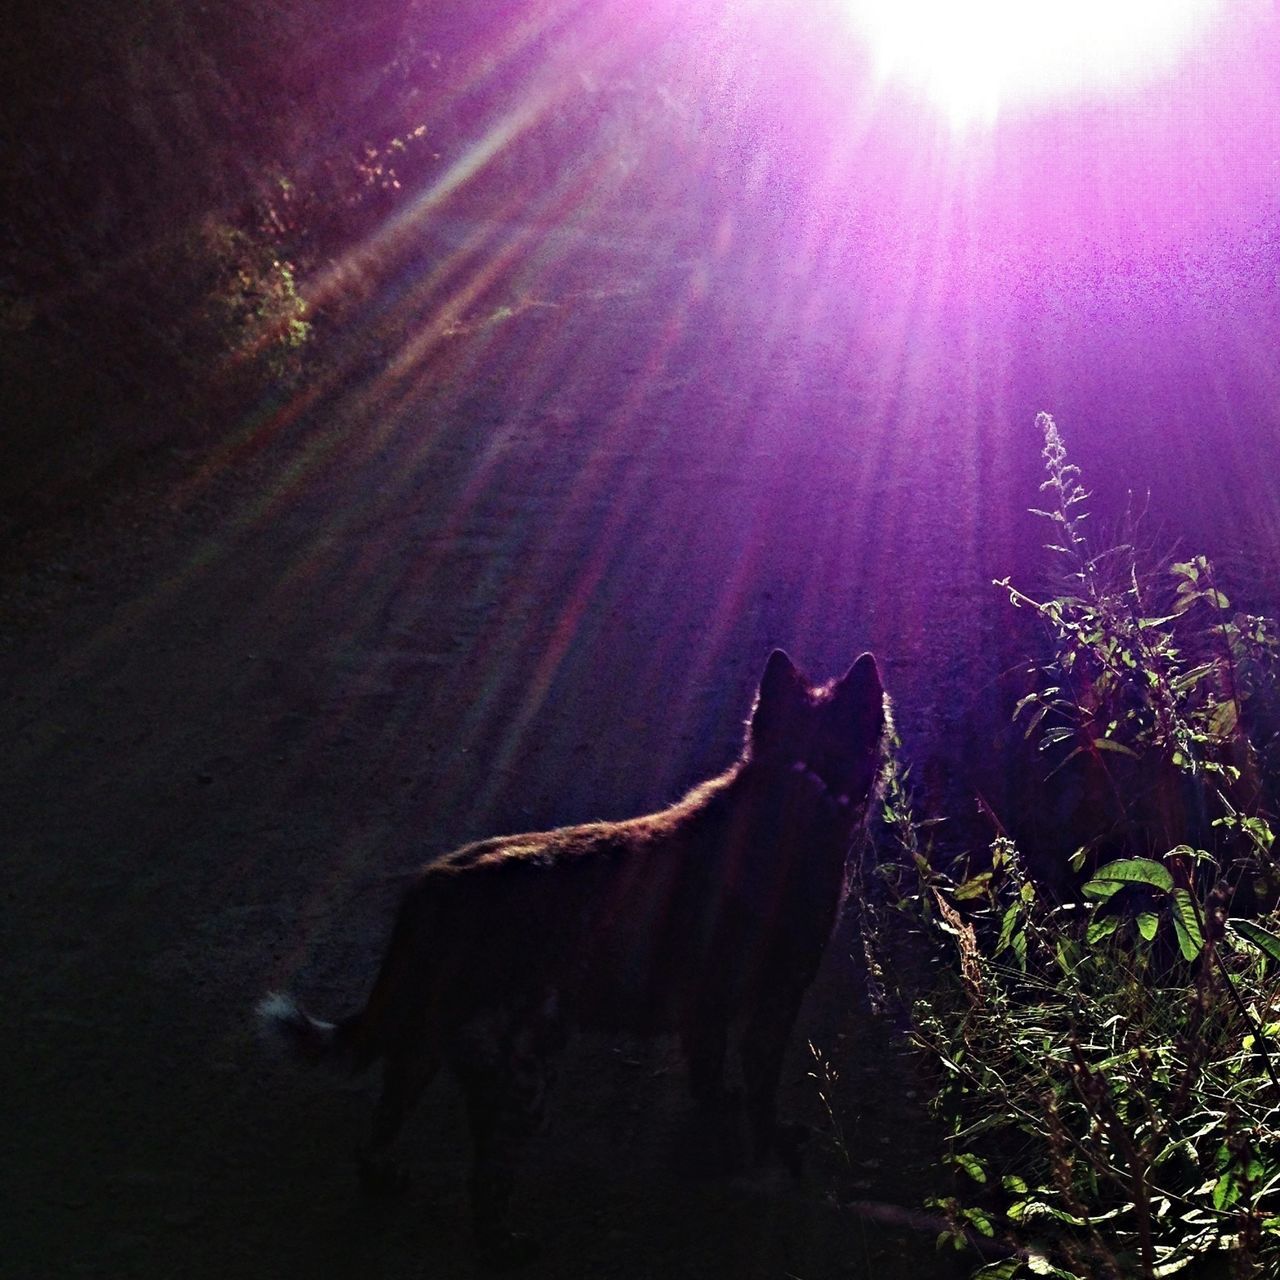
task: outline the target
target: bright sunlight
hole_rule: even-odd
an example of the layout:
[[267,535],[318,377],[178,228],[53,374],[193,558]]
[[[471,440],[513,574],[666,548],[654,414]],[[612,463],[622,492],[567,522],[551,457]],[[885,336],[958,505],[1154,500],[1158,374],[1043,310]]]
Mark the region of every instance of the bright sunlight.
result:
[[957,126],[990,121],[1005,109],[1079,94],[1117,91],[1140,85],[1171,70],[1207,27],[1218,0],[954,0],[847,0],[854,25],[869,45],[880,79],[907,81],[933,100]]

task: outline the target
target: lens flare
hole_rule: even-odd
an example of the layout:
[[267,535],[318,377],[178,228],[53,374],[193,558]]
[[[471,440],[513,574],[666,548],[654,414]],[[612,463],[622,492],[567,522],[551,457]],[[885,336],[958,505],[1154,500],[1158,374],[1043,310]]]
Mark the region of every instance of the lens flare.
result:
[[904,80],[925,93],[957,124],[990,121],[1005,108],[1081,94],[1109,92],[1135,87],[1171,70],[1207,27],[1219,0],[1077,0],[1067,3],[1030,0],[847,0],[851,19],[869,47],[881,80]]

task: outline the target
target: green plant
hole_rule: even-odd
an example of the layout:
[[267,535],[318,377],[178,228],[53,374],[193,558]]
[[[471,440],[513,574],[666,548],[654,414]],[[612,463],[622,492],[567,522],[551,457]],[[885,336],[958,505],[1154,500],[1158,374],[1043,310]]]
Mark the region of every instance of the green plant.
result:
[[1205,556],[1152,568],[1140,563],[1133,538],[1095,551],[1084,534],[1086,493],[1051,415],[1040,414],[1047,478],[1041,487],[1054,501],[1036,514],[1053,524],[1056,537],[1047,547],[1060,561],[1064,590],[1052,598],[1037,601],[1005,578],[997,582],[1015,606],[1033,608],[1045,625],[1053,656],[1033,671],[1040,684],[1016,704],[1028,738],[1039,731],[1041,752],[1059,754],[1058,769],[1081,757],[1101,810],[1110,816],[1076,850],[1072,865],[1079,871],[1100,846],[1128,854],[1160,852],[1179,842],[1200,846],[1212,841],[1235,874],[1270,870],[1257,809],[1276,788],[1275,771],[1257,745],[1277,721],[1276,680],[1280,635],[1271,619],[1232,610]]
[[205,274],[195,330],[206,335],[207,345],[234,364],[255,363],[272,381],[287,381],[298,374],[300,354],[311,334],[307,305],[299,292],[292,263],[282,259],[266,237],[256,237],[227,224],[219,223],[200,229],[191,248],[194,261]]
[[890,761],[884,811],[887,858],[879,878],[893,890],[894,916],[869,905],[867,931],[873,954],[902,917],[934,939],[951,961],[941,983],[898,993],[912,1008],[912,1039],[937,1067],[936,1111],[943,1120],[961,1188],[933,1202],[948,1221],[941,1245],[977,1245],[987,1259],[975,1276],[1160,1277],[1193,1271],[1215,1255],[1240,1276],[1280,1267],[1280,926],[1273,865],[1275,778],[1265,747],[1274,720],[1276,628],[1268,619],[1232,611],[1204,556],[1150,569],[1127,540],[1095,553],[1082,528],[1086,495],[1052,418],[1041,414],[1050,507],[1037,513],[1056,527],[1051,551],[1066,567],[1063,593],[1042,601],[1001,580],[1015,606],[1034,608],[1045,624],[1052,656],[1033,669],[1038,684],[1014,710],[1056,767],[1083,770],[1097,797],[1098,830],[1082,832],[1072,865],[1086,876],[1073,901],[1055,902],[1030,871],[1016,841],[1000,826],[982,857],[944,860],[923,835],[900,762]]

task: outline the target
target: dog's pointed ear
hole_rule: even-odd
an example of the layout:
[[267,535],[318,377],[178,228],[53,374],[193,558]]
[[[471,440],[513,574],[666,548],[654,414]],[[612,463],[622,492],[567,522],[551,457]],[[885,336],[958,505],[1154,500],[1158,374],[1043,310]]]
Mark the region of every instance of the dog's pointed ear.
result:
[[752,736],[758,738],[787,716],[791,710],[803,704],[807,693],[805,681],[787,654],[782,649],[774,649],[769,655],[761,681],[751,719]]
[[856,723],[882,726],[884,719],[884,691],[876,661],[871,653],[864,651],[837,683],[833,691],[832,706],[841,717]]
[[769,655],[762,678],[760,688],[760,697],[762,701],[770,701],[779,698],[787,698],[804,691],[805,683],[798,670],[786,652],[781,649],[774,649]]

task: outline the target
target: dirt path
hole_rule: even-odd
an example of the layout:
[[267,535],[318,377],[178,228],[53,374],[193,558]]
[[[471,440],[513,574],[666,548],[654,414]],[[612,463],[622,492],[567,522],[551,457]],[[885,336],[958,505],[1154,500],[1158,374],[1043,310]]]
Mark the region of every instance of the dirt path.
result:
[[[941,376],[923,352],[868,338],[893,326],[881,303],[824,297],[821,315],[788,312],[750,255],[656,257],[642,242],[565,241],[564,233],[466,225],[419,271],[372,338],[396,334],[318,407],[241,427],[218,450],[154,483],[136,530],[86,526],[52,571],[37,559],[6,596],[29,604],[0,661],[6,880],[7,1052],[4,1056],[6,1271],[15,1276],[450,1276],[472,1273],[461,1213],[466,1144],[450,1087],[436,1086],[416,1122],[417,1185],[401,1204],[371,1207],[356,1196],[349,1162],[366,1125],[371,1094],[278,1069],[253,1044],[248,1011],[263,990],[285,984],[328,1013],[357,1003],[377,960],[400,871],[469,837],[637,812],[665,801],[731,759],[765,654],[782,644],[814,675],[836,674],[863,647],[878,652],[927,789],[964,792],[999,702],[993,689],[1013,644],[991,576],[1011,571],[1038,459],[945,395],[960,380],[984,406],[1000,400],[978,351],[951,353]],[[839,1113],[856,1167],[843,1175],[821,1150],[809,1185],[700,1177],[678,1070],[668,1046],[584,1043],[566,1061],[556,1124],[528,1161],[526,1218],[545,1221],[552,1249],[533,1274],[562,1277],[903,1277],[938,1273],[931,1234],[833,1209],[825,1191],[914,1210],[934,1175],[935,1150],[892,1030],[871,1020],[842,938],[806,1008],[784,1086],[790,1111],[823,1124],[804,1040],[819,1042],[840,1069]],[[886,385],[938,380],[934,417],[884,412]],[[450,249],[458,278],[486,254],[499,263],[487,291],[460,301],[441,274]]]

